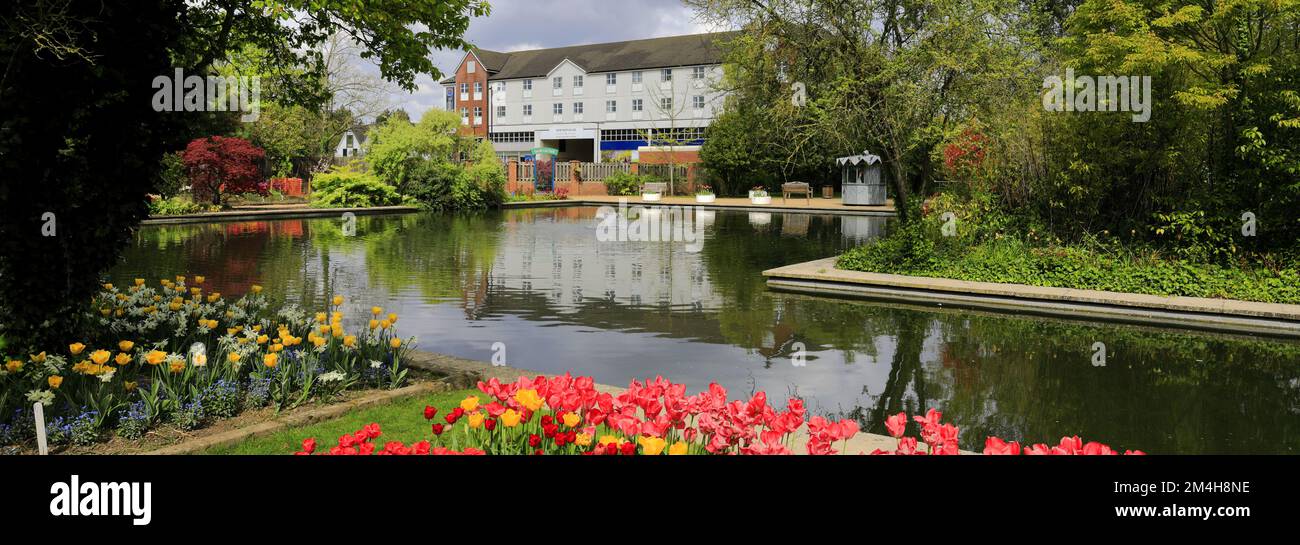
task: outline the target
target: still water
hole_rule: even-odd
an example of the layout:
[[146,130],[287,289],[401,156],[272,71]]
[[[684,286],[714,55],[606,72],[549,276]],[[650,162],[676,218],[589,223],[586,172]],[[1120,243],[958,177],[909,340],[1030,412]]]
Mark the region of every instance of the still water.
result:
[[[212,289],[236,297],[253,284],[309,310],[319,310],[331,293],[346,294],[348,316],[360,321],[373,304],[400,315],[399,332],[418,337],[419,349],[490,361],[495,343],[503,343],[509,366],[558,373],[570,370],[612,385],[661,374],[696,391],[716,381],[737,397],[762,389],[775,403],[796,394],[818,413],[855,415],[871,431],[884,434],[883,417],[901,411],[917,414],[935,406],[962,429],[962,448],[979,450],[988,434],[1024,441],[1053,443],[1066,433],[1152,453],[1294,453],[1300,451],[1300,343],[1279,340],[784,294],[767,290],[761,270],[829,256],[882,235],[889,227],[883,218],[735,212],[700,212],[704,243],[599,241],[596,208],[507,210],[467,218],[427,214],[358,218],[355,236],[344,236],[340,220],[324,219],[142,227],[111,281],[205,274]],[[1093,366],[1091,346],[1100,340],[1108,346],[1107,366]],[[806,349],[805,366],[792,356],[800,345]]]

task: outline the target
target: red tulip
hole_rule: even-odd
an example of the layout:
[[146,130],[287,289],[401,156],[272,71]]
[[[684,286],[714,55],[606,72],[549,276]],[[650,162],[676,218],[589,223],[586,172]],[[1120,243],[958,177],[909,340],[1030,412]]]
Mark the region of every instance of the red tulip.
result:
[[493,431],[496,425],[496,420],[489,418],[490,419],[485,419],[484,424],[485,429],[490,432]]
[[897,438],[902,437],[905,431],[907,422],[907,415],[901,412],[893,416],[888,417],[885,422],[887,430],[892,437]]
[[426,406],[424,409],[424,416],[427,420],[431,420],[435,417],[437,412],[437,408],[430,406]]
[[1007,442],[997,437],[987,437],[984,452],[985,455],[1017,455],[1021,454],[1021,447],[1018,442]]
[[302,441],[302,452],[306,454],[310,454],[314,453],[317,445],[317,441],[313,438],[309,438]]
[[444,429],[444,424],[432,424],[431,428],[434,435],[439,437],[443,433]]
[[529,446],[533,448],[537,448],[541,443],[541,437],[535,434],[530,434],[528,441]]

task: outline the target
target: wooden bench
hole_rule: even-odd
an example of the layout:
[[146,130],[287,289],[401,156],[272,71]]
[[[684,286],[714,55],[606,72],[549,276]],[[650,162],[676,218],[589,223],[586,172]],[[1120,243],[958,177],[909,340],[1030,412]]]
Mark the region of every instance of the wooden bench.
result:
[[662,195],[667,194],[668,184],[665,182],[647,182],[642,185],[641,193],[658,193]]
[[802,182],[793,182],[782,184],[783,204],[787,202],[788,197],[794,195],[801,194],[806,197],[808,205],[811,206],[811,200],[812,190],[810,184]]

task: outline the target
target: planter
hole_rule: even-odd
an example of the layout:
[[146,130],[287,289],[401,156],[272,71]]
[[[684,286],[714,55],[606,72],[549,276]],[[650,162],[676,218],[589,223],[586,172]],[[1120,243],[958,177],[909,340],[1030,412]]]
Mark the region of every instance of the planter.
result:
[[832,185],[827,185],[822,187],[823,193],[823,198],[830,199],[835,198],[835,189]]
[[772,196],[756,196],[750,198],[752,205],[770,205],[772,201]]
[[716,195],[710,194],[696,194],[696,203],[714,203],[716,199]]
[[661,199],[661,193],[642,193],[642,200],[646,202],[659,202]]

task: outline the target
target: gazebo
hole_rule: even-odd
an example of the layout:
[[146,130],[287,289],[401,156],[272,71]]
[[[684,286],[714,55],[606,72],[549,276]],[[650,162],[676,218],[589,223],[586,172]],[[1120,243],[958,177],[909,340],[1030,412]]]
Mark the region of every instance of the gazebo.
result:
[[881,177],[881,158],[864,150],[864,154],[838,158],[837,162],[842,169],[843,204],[847,206],[851,205],[862,206],[882,206],[886,204],[887,198],[886,189]]

